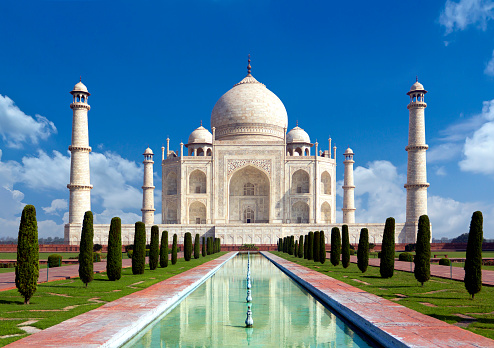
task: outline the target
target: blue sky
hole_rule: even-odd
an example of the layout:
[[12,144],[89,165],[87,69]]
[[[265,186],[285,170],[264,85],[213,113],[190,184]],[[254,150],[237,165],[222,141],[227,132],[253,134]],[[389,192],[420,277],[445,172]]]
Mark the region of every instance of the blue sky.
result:
[[[477,209],[484,212],[484,235],[494,239],[494,20],[494,2],[477,0],[352,2],[240,0],[154,1],[0,1],[0,237],[16,236],[22,207],[26,204],[36,205],[40,236],[62,236],[67,214],[71,126],[70,91],[81,75],[91,94],[89,120],[91,155],[92,208],[98,223],[108,223],[113,216],[120,216],[127,224],[140,220],[143,151],[149,145],[157,155],[169,135],[174,150],[201,122],[209,129],[211,111],[218,98],[246,75],[246,54],[252,54],[252,73],[282,100],[288,112],[290,129],[298,122],[325,151],[329,135],[338,148],[337,180],[343,179],[342,151],[349,145],[355,152],[357,222],[383,222],[388,215],[404,221],[408,118],[408,91],[417,76],[427,89],[426,132],[428,152],[429,210],[434,237],[452,237],[468,231],[471,214]],[[160,212],[161,169],[155,164],[156,208]],[[337,210],[341,212],[341,197],[337,197]]]

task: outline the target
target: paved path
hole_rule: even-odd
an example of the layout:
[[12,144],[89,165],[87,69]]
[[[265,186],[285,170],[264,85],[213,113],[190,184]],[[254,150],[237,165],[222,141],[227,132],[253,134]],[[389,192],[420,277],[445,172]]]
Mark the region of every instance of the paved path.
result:
[[315,271],[284,259],[267,252],[262,253],[319,298],[319,300],[334,309],[373,338],[386,347],[494,347],[494,340],[489,339],[423,314],[417,312],[391,301],[379,297]]
[[35,347],[39,348],[48,347],[52,348],[81,347],[117,347],[124,343],[152,321],[160,314],[174,305],[176,301],[186,295],[193,290],[232,257],[236,255],[236,252],[231,252],[144,289],[106,304],[98,308],[75,317],[56,325],[12,343],[7,347]]
[[[79,278],[78,270],[80,265],[76,264],[77,265],[70,265],[47,269],[46,268],[40,269],[39,274],[38,283],[43,283],[47,282],[47,270],[48,270],[48,281],[54,281],[75,278]],[[15,289],[15,273],[13,270],[12,272],[0,273],[0,291]],[[94,263],[93,269],[95,273],[106,272],[106,260]],[[132,259],[122,259],[122,268],[132,267]],[[176,257],[183,258],[183,252],[179,252]],[[171,259],[171,254],[168,258]],[[148,259],[146,257],[146,264]]]
[[[460,281],[464,281],[464,269],[461,267],[454,267],[431,264],[430,269],[432,276],[440,277],[441,278],[452,279]],[[482,270],[482,284],[488,286],[494,286],[494,271],[486,270]],[[399,261],[395,260],[395,269],[400,271],[413,272],[413,263],[409,262]],[[369,258],[369,265],[380,267],[380,259],[376,258]],[[351,256],[350,258],[352,263],[357,263],[357,256]],[[330,256],[328,252],[328,259]]]

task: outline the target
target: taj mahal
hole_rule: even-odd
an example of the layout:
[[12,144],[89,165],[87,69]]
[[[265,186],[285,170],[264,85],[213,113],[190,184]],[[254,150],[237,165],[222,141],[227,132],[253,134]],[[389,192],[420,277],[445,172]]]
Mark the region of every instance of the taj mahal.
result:
[[[167,230],[170,235],[177,234],[180,244],[186,232],[220,238],[223,245],[276,244],[279,238],[291,235],[297,236],[313,231],[324,230],[328,244],[331,227],[349,225],[350,243],[357,243],[361,228],[369,228],[369,242],[381,244],[384,222],[355,223],[354,184],[353,176],[354,154],[351,148],[347,148],[341,157],[344,166],[343,199],[343,222],[336,221],[336,170],[338,161],[336,147],[331,148],[331,137],[325,150],[318,142],[312,143],[309,134],[298,126],[288,131],[288,115],[282,101],[262,83],[253,78],[249,59],[246,76],[218,99],[211,113],[211,131],[201,125],[190,133],[187,144],[180,143],[179,153],[170,150],[170,139],[166,139],[166,147],[161,148],[161,217],[160,231]],[[406,222],[396,224],[395,243],[415,243],[419,215],[427,214],[427,191],[425,127],[424,112],[426,105],[424,97],[427,92],[417,80],[409,90],[409,139],[405,149],[408,153]],[[65,243],[79,245],[84,212],[91,210],[91,191],[89,157],[90,152],[88,128],[89,94],[87,87],[80,80],[71,91],[73,100],[70,106],[73,111],[70,182],[67,186],[70,192],[69,221],[64,230]],[[144,165],[142,215],[149,236],[155,213],[153,175],[155,155],[149,147],[144,152]],[[108,244],[109,220],[107,224],[94,224],[94,242],[104,245]],[[134,239],[134,224],[123,224],[122,229],[122,244],[132,244]]]

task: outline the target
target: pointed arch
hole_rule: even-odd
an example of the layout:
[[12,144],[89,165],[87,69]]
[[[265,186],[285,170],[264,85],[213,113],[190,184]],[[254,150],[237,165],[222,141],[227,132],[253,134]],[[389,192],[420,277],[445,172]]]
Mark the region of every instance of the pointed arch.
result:
[[321,176],[321,193],[324,194],[330,195],[331,193],[331,175],[327,172],[329,171],[324,171]]
[[328,202],[324,202],[321,206],[321,219],[326,223],[331,223],[331,207],[329,203]]
[[205,224],[206,222],[206,206],[202,203],[198,201],[195,201],[189,205],[189,224]]
[[308,193],[310,192],[310,177],[307,171],[306,171],[302,169],[298,169],[292,176],[292,192],[293,194]]
[[206,174],[202,171],[198,169],[195,169],[189,176],[189,194],[206,193],[207,189],[207,181]]

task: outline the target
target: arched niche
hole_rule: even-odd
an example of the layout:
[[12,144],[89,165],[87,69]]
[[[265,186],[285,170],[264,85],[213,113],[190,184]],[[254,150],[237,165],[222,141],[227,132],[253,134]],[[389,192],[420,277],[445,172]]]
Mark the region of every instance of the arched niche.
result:
[[293,222],[298,223],[308,223],[309,221],[309,205],[305,202],[300,201],[295,203],[294,203],[291,208],[291,218]]
[[321,206],[321,219],[326,223],[330,223],[331,221],[331,207],[329,203],[328,202],[324,202]]
[[207,182],[206,175],[203,171],[196,169],[190,174],[189,179],[189,193],[191,194],[195,194],[206,193],[207,191]]
[[292,176],[292,193],[295,194],[309,193],[310,191],[310,176],[305,170],[299,169]]
[[191,203],[189,207],[189,224],[205,224],[206,222],[206,207],[203,203],[196,201],[192,203]]
[[175,172],[171,172],[167,175],[165,183],[165,194],[168,195],[176,195],[177,193],[177,188],[178,184],[177,181],[177,176]]
[[176,224],[177,222],[177,206],[176,202],[167,202],[165,208],[165,223],[170,224]]
[[330,174],[326,171],[324,171],[321,176],[321,193],[324,194],[330,195],[331,193],[331,178]]

